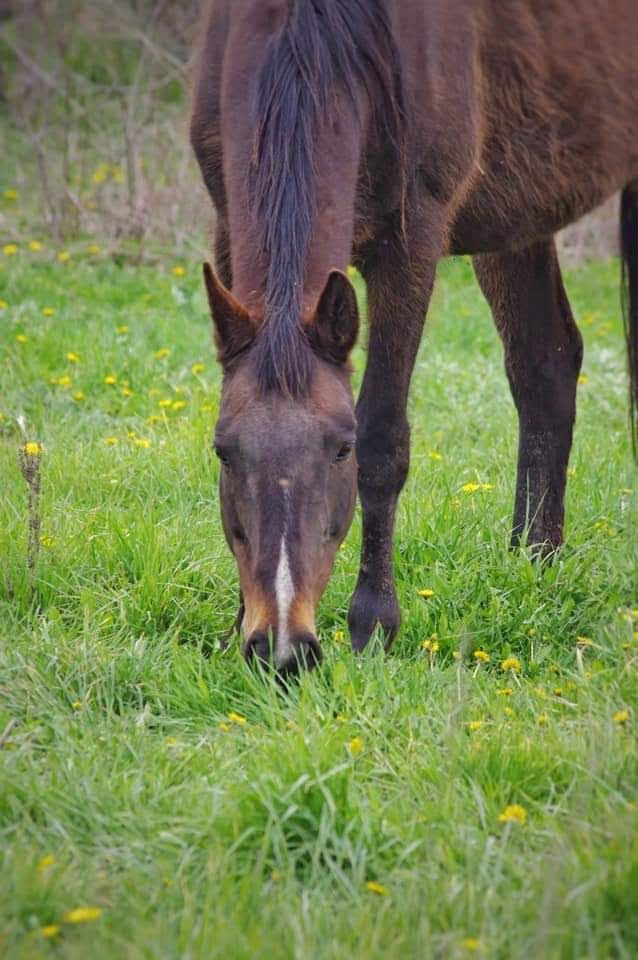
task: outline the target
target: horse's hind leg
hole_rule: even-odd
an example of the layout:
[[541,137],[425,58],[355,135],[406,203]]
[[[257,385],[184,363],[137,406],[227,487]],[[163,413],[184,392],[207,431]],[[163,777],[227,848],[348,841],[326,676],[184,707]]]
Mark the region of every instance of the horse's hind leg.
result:
[[538,242],[521,251],[481,255],[474,258],[475,271],[481,287],[491,307],[496,324],[504,343],[506,369],[519,417],[520,432],[517,483],[512,543],[517,545],[526,531],[528,543],[549,553],[561,545],[563,532],[565,485],[575,417],[577,381],[582,361],[582,339],[574,321],[561,276],[554,238]]

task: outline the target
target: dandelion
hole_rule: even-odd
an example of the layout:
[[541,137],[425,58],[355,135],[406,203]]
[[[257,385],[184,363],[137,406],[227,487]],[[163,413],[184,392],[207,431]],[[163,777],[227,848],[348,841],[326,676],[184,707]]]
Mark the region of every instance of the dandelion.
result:
[[380,896],[388,896],[389,892],[388,888],[384,885],[376,881],[366,881],[366,889],[370,892]]
[[31,240],[28,244],[28,249],[31,251],[36,253],[42,251],[42,242],[35,240]]
[[16,342],[21,343],[19,344],[24,344],[28,342],[28,336],[24,334],[20,333],[18,334],[17,334],[15,338]]
[[513,673],[518,673],[521,669],[521,663],[519,659],[513,656],[509,656],[502,661],[501,666],[502,671],[510,671]]
[[352,756],[358,756],[362,752],[363,748],[363,741],[361,737],[357,736],[350,740],[348,744],[348,750]]
[[109,167],[106,163],[101,163],[95,170],[92,175],[92,180],[97,186],[103,183],[107,180]]
[[417,591],[419,595],[424,598],[432,598],[435,594],[435,590],[428,588],[424,588]]
[[18,246],[14,243],[9,243],[3,246],[3,251],[4,255],[8,257],[14,256],[18,251]]
[[232,723],[239,725],[244,725],[248,722],[246,718],[238,713],[234,712],[230,712],[228,715],[228,720]]
[[469,732],[476,732],[480,730],[485,725],[485,721],[481,720],[475,720],[473,721],[468,721],[467,725]]
[[24,444],[24,453],[28,456],[35,457],[39,457],[42,452],[42,447],[40,443],[35,441],[29,441]]
[[628,722],[630,715],[630,711],[627,709],[622,709],[615,712],[612,718],[614,723],[618,725],[622,725]]
[[44,307],[42,310],[42,315],[46,317],[52,317],[55,313],[55,309],[51,307]]
[[542,713],[537,716],[537,724],[540,725],[547,725],[549,722],[549,717],[547,713]]
[[493,484],[488,483],[468,482],[461,487],[461,492],[471,494],[475,492],[482,491],[486,491],[490,490],[494,488]]
[[505,697],[509,697],[513,695],[513,688],[509,687],[505,687],[503,688],[498,688],[496,691],[497,696]]
[[8,308],[8,304],[6,300],[0,299],[0,311],[6,310]]
[[588,380],[588,376],[584,374],[580,374],[577,380],[577,384],[581,386],[585,385],[589,382]]
[[345,642],[345,632],[342,630],[336,630],[333,634],[333,638],[335,642],[340,643]]
[[186,407],[186,401],[182,400],[174,400],[171,405],[171,410],[178,411]]
[[196,375],[203,373],[205,369],[204,363],[198,362],[193,364],[191,368],[191,372]]
[[57,253],[57,260],[62,264],[68,263],[71,259],[71,255],[69,251],[64,250]]
[[54,543],[54,539],[49,535],[41,535],[40,538],[40,544],[44,547],[48,549],[52,548]]
[[181,265],[175,265],[172,269],[172,273],[175,277],[179,278],[184,277],[186,272],[185,268]]
[[554,696],[558,697],[562,697],[563,695],[563,688],[561,687],[557,687],[553,689]]
[[57,379],[57,384],[64,390],[68,389],[72,384],[72,380],[70,376],[66,374]]
[[220,722],[218,725],[218,729],[223,732],[228,732],[232,729],[231,724],[224,722]]
[[158,404],[162,409],[170,408],[173,402],[171,398],[164,398],[159,400]]
[[506,717],[511,718],[515,716],[515,712],[511,707],[507,706],[503,707],[503,712]]
[[126,325],[120,325],[116,327],[116,332],[117,334],[122,336],[128,334],[130,328]]
[[65,913],[63,917],[64,922],[72,924],[77,924],[92,921],[99,919],[102,914],[102,909],[98,907],[79,907]]
[[460,947],[466,950],[473,952],[477,952],[481,950],[482,946],[481,941],[474,937],[467,937],[460,941]]
[[473,655],[476,660],[481,663],[486,663],[490,662],[491,657],[487,652],[481,649],[478,649],[474,651]]
[[85,703],[81,700],[74,700],[71,704],[71,706],[74,711],[78,711],[82,709]]
[[588,647],[594,645],[593,641],[589,638],[584,636],[577,636],[576,640],[579,647]]
[[4,191],[4,198],[9,201],[13,201],[17,200],[18,196],[18,191],[14,188],[9,188]]
[[115,446],[119,444],[119,439],[116,437],[111,436],[104,438],[103,443],[108,446]]
[[46,939],[53,939],[59,934],[61,929],[59,924],[49,924],[40,928],[39,935]]
[[80,355],[73,351],[69,351],[66,355],[66,358],[68,362],[76,364],[80,362]]
[[113,374],[107,374],[104,378],[104,384],[112,386],[117,384],[117,376]]
[[56,861],[54,856],[51,854],[45,854],[39,861],[36,866],[36,869],[41,872],[45,870],[54,865]]
[[437,638],[437,634],[433,634],[431,637],[423,641],[421,647],[432,654],[436,654],[439,650],[440,646],[439,642]]
[[453,659],[457,661],[461,660],[462,656],[461,652],[458,650],[454,650],[452,653]]
[[90,244],[87,249],[88,253],[93,256],[98,255],[101,251],[101,247],[96,244]]
[[164,742],[168,746],[173,746],[177,745],[178,741],[175,737],[169,736],[170,737],[166,737]]
[[170,355],[171,351],[169,348],[163,347],[165,348],[161,348],[154,353],[154,357],[157,359],[162,359],[166,358]]
[[134,443],[138,448],[147,449],[152,445],[150,439],[139,437],[134,438]]
[[439,452],[432,450],[431,449],[428,453],[429,458],[434,461],[441,461],[443,460],[443,456]]
[[498,818],[500,823],[509,823],[513,822],[521,824],[521,825],[525,823],[527,818],[527,812],[525,808],[518,804],[513,804],[505,807],[505,808]]

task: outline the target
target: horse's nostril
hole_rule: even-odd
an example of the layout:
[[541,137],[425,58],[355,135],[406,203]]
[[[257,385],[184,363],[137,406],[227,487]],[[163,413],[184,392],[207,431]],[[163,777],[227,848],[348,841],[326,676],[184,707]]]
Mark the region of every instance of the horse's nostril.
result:
[[280,672],[284,674],[296,674],[303,670],[311,670],[320,665],[323,659],[323,654],[318,639],[309,633],[294,638],[293,649],[291,657],[285,664],[281,664],[279,668]]
[[249,662],[255,660],[265,664],[270,663],[271,659],[272,646],[270,638],[268,634],[264,632],[256,632],[249,637],[246,643],[243,651],[245,659]]

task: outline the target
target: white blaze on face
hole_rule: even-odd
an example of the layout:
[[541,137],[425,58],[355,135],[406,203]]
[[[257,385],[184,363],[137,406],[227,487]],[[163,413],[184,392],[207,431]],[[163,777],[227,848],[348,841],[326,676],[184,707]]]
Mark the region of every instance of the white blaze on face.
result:
[[277,609],[277,636],[275,650],[275,660],[278,665],[284,663],[288,660],[291,648],[290,641],[289,618],[290,609],[295,595],[295,589],[289,559],[287,543],[289,498],[287,485],[280,481],[284,495],[284,527],[280,545],[279,558],[275,581],[275,586]]

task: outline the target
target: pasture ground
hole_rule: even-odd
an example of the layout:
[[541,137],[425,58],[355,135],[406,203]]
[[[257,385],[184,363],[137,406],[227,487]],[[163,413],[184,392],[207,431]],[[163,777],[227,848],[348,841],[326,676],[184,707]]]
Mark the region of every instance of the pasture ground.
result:
[[[498,341],[465,258],[443,265],[412,393],[413,461],[396,532],[396,568],[405,626],[392,652],[352,659],[344,632],[347,603],[356,577],[359,531],[356,523],[340,556],[318,619],[327,663],[286,695],[244,667],[235,644],[222,654],[216,644],[233,619],[237,579],[221,535],[216,492],[217,466],[209,450],[219,386],[198,270],[191,263],[137,268],[112,263],[87,242],[70,248],[64,263],[51,248],[0,253],[0,852],[0,939],[5,958],[313,958],[634,958],[638,952],[638,760],[635,735],[638,704],[638,481],[630,453],[616,262],[590,266],[568,275],[568,288],[587,343],[567,507],[567,546],[554,565],[534,565],[524,551],[508,551],[517,434]],[[26,570],[27,508],[18,452],[25,441],[41,442],[41,551],[32,583]]]

